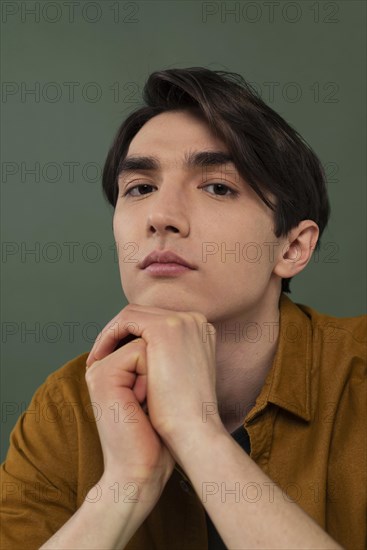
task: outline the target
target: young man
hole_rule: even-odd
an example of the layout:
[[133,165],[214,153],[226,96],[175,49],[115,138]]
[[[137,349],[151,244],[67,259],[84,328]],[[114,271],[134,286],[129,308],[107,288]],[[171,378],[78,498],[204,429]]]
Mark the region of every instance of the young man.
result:
[[[13,430],[9,452],[2,468],[4,548],[53,548],[199,549],[236,548],[363,548],[366,542],[366,518],[365,316],[341,319],[324,315],[287,297],[290,279],[306,267],[328,221],[329,209],[323,170],[316,156],[291,127],[271,109],[237,75],[198,68],[159,71],[150,76],[143,93],[146,106],[131,114],[119,129],[106,161],[103,177],[104,193],[114,208],[113,224],[123,290],[129,303],[106,325],[89,354],[81,354],[48,377]],[[53,407],[53,424],[44,411]]]

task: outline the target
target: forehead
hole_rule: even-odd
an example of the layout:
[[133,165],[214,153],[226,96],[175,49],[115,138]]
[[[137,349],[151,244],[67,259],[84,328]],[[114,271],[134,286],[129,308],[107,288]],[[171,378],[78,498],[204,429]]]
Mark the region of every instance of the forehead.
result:
[[180,111],[162,113],[152,118],[144,125],[132,140],[125,157],[120,164],[120,174],[138,170],[160,170],[171,167],[179,167],[189,170],[202,168],[211,169],[223,167],[227,172],[236,172],[236,167],[226,144],[211,132],[209,127],[203,117],[192,112]]
[[146,147],[164,150],[173,154],[179,147],[180,151],[188,148],[195,149],[199,147],[204,148],[220,150],[228,152],[227,146],[223,141],[213,134],[203,116],[191,111],[173,111],[159,114],[148,120],[132,139],[127,154],[147,154]]

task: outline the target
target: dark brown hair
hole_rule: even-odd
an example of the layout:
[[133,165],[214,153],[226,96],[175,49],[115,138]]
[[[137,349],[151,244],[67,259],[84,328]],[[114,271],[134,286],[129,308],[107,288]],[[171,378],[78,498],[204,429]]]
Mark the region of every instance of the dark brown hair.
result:
[[[330,213],[325,174],[321,163],[309,145],[287,122],[264,102],[259,95],[241,75],[226,71],[216,71],[200,67],[170,69],[153,72],[148,78],[142,94],[145,105],[132,112],[121,124],[106,158],[102,178],[103,192],[109,203],[115,208],[118,195],[117,181],[120,163],[125,157],[132,139],[147,121],[158,114],[169,111],[193,110],[201,114],[213,133],[226,144],[238,171],[268,207],[274,211],[274,232],[277,238],[284,236],[304,219],[312,219],[319,226],[319,238],[315,249],[320,247],[320,238],[327,224]],[[281,291],[290,293],[289,284],[292,278],[283,278]],[[272,204],[264,193],[271,192],[276,198],[276,205]]]

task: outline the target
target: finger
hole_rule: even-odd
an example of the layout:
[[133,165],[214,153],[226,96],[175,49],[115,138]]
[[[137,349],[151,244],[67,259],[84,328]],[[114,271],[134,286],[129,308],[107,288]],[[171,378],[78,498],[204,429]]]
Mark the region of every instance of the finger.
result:
[[86,364],[88,365],[90,364],[90,360],[89,359],[93,356],[96,349],[101,339],[105,333],[106,332],[110,330],[114,330],[115,324],[116,326],[117,319],[121,312],[120,312],[108,322],[102,330],[97,336],[91,349],[87,358]]
[[[114,369],[125,371],[127,373],[133,373],[144,377],[147,373],[146,343],[143,339],[139,338],[116,350],[108,356],[108,365],[101,360],[97,360],[86,366],[86,371],[91,372],[96,369],[101,367],[108,368],[110,373]],[[132,383],[128,386],[131,388],[136,381],[136,377],[131,379]]]
[[[101,336],[96,341],[86,360],[86,365],[89,366],[92,362],[102,359],[114,351],[118,342],[129,334],[132,334],[137,337],[141,336],[140,332],[142,332],[136,319],[140,319],[142,314],[136,311],[130,311],[125,314],[121,313],[119,321],[115,320],[113,324],[107,325],[107,328],[103,329]],[[126,321],[123,320],[125,316]]]
[[[121,339],[115,333],[112,335],[110,334],[111,338],[109,341],[108,348],[107,345],[104,349],[104,353],[97,352],[98,347],[100,342],[95,342],[93,347],[88,356],[86,361],[86,365],[90,366],[92,362],[98,359],[99,360],[115,351],[120,348],[125,346],[128,343],[130,343],[140,339],[141,340],[143,339],[137,336],[132,333],[128,333],[125,337]],[[104,334],[103,337],[104,339],[106,334]],[[117,346],[116,343],[117,339],[118,341]],[[113,329],[116,330],[116,327]],[[100,341],[102,337],[101,335]]]
[[[144,313],[150,315],[159,315],[166,314],[168,310],[164,308],[160,308],[148,306],[144,306],[139,304],[129,304],[125,308],[116,315],[102,330],[97,336],[87,358],[86,363],[88,366],[94,360],[99,359],[112,352],[114,348],[103,347],[103,352],[101,356],[99,348],[102,341],[105,346],[105,337],[109,335],[108,342],[111,340],[111,346],[114,341],[118,339],[118,334],[131,334],[138,336],[136,332],[132,330],[134,324],[130,318],[133,313],[138,314]],[[116,333],[116,323],[118,328],[125,328],[125,325],[129,326],[130,331],[118,330]],[[129,316],[129,320],[123,325],[123,315]]]
[[141,374],[137,376],[133,390],[140,404],[142,404],[145,400],[147,396],[147,375],[143,374]]

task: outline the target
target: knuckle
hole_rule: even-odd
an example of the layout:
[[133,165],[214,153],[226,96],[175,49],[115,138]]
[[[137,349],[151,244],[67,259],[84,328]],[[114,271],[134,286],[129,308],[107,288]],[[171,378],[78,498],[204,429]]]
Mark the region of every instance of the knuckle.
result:
[[177,314],[175,315],[171,314],[165,318],[165,322],[164,324],[169,328],[175,328],[183,325],[183,319],[181,315]]
[[101,338],[102,332],[101,330],[97,335],[94,341],[94,345],[93,343],[94,347],[95,345],[99,340]]
[[132,340],[131,344],[132,343],[142,348],[145,348],[146,346],[146,342],[143,338],[139,337]]
[[95,360],[88,368],[87,370],[86,368],[85,377],[86,379],[90,379],[93,375],[94,372],[99,369],[93,368],[101,364],[101,360]]
[[197,321],[201,323],[208,323],[206,316],[200,312],[193,312],[192,314]]
[[216,330],[215,326],[211,323],[207,321],[205,321],[206,326],[210,329],[210,334],[216,335],[217,330]]
[[199,312],[176,312],[178,313],[168,315],[164,320],[165,327],[169,329],[173,328],[177,328],[182,329],[184,325],[188,325],[193,326],[201,325],[208,322],[206,316]]

